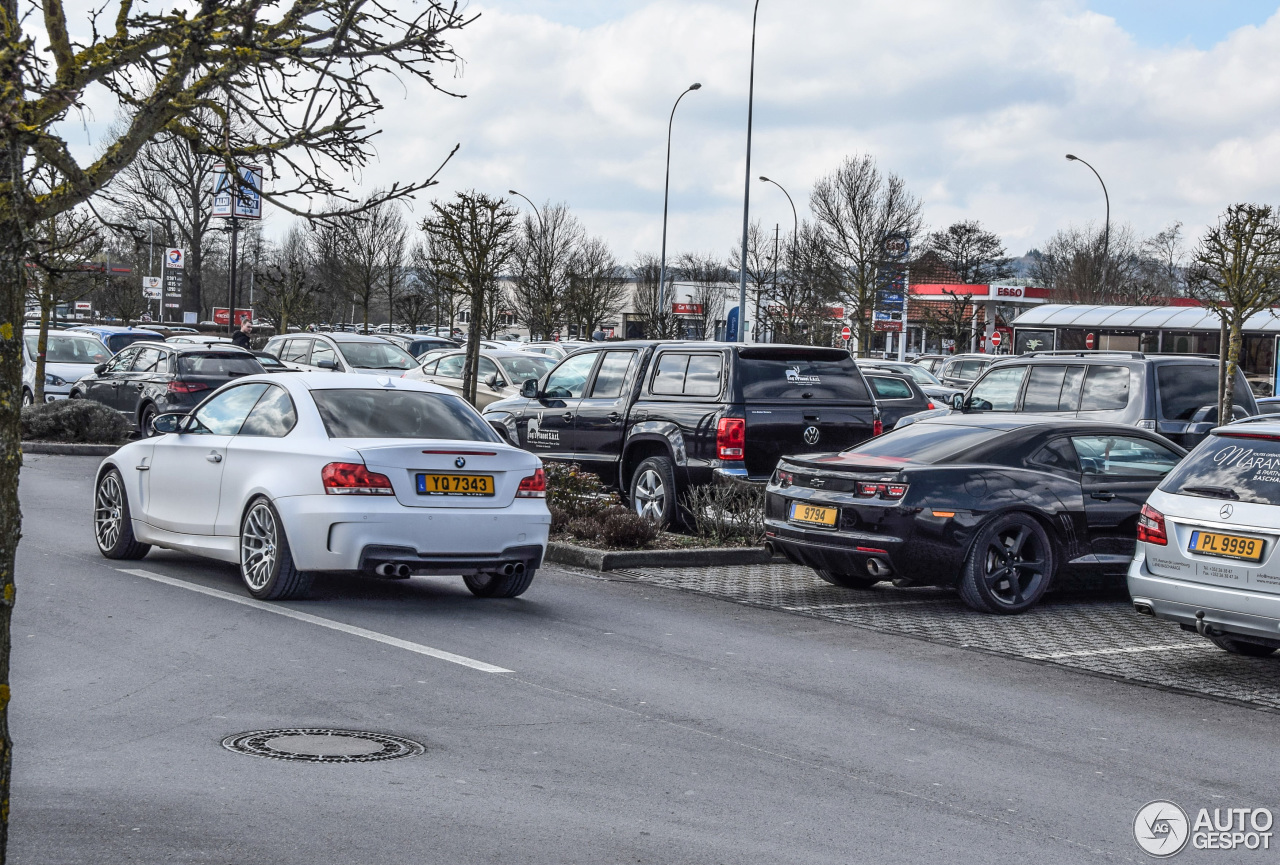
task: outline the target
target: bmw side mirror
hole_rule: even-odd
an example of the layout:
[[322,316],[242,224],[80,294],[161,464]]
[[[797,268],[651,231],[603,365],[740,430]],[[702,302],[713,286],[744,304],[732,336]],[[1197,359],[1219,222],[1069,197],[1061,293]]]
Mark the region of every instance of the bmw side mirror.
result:
[[174,413],[170,413],[157,416],[152,423],[154,431],[158,434],[165,434],[178,432],[183,415]]
[[94,373],[97,375],[101,375],[105,372],[107,368],[107,364],[103,363],[95,366],[94,369]]
[[534,379],[528,379],[523,384],[520,393],[521,397],[528,399],[535,399],[539,397],[538,380]]

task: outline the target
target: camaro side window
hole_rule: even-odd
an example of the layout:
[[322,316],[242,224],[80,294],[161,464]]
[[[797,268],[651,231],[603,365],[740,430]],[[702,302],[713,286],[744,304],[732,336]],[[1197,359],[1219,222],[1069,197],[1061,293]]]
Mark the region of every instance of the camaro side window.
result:
[[1142,477],[1161,477],[1168,473],[1181,459],[1177,454],[1158,444],[1143,439],[1110,435],[1072,436],[1072,443],[1078,455],[1084,475],[1096,475]]

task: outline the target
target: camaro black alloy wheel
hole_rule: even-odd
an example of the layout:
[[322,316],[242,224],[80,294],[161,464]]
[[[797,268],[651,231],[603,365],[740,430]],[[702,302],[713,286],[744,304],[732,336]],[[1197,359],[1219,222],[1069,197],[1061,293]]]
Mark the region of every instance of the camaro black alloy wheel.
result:
[[1046,531],[1035,518],[1023,513],[1013,513],[995,518],[979,532],[963,568],[959,587],[961,598],[975,610],[1005,614],[1021,613],[1037,603],[1047,590],[1054,574],[1054,550]]

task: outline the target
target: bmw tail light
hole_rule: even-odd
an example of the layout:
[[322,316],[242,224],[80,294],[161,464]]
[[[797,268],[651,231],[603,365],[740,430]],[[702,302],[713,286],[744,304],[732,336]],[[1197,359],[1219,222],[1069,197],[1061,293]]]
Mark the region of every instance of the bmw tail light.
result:
[[168,383],[167,390],[168,394],[176,394],[183,395],[195,393],[209,389],[209,385],[197,382],[172,381]]
[[538,468],[533,475],[526,477],[521,481],[516,494],[517,498],[546,498],[546,478],[544,469]]
[[872,428],[873,438],[882,435],[884,431],[883,422],[878,416],[873,421]]
[[716,444],[717,448],[717,458],[721,460],[731,460],[736,461],[744,459],[745,434],[745,420],[741,418],[721,418],[718,423]]
[[1141,510],[1138,522],[1138,541],[1160,546],[1167,546],[1168,542],[1164,515],[1145,503]]
[[365,465],[335,462],[327,465],[322,469],[322,481],[326,494],[339,495],[395,495],[390,479],[383,474],[370,472]]

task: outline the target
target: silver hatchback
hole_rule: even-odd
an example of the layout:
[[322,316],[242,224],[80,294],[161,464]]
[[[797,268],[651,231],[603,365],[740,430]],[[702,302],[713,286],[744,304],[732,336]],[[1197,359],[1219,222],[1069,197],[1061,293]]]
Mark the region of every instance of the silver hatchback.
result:
[[1184,630],[1196,631],[1227,652],[1256,657],[1268,656],[1280,648],[1280,421],[1241,422],[1217,428],[1180,463],[1149,498],[1139,517],[1137,553],[1128,573],[1128,586],[1136,611],[1180,624]]

